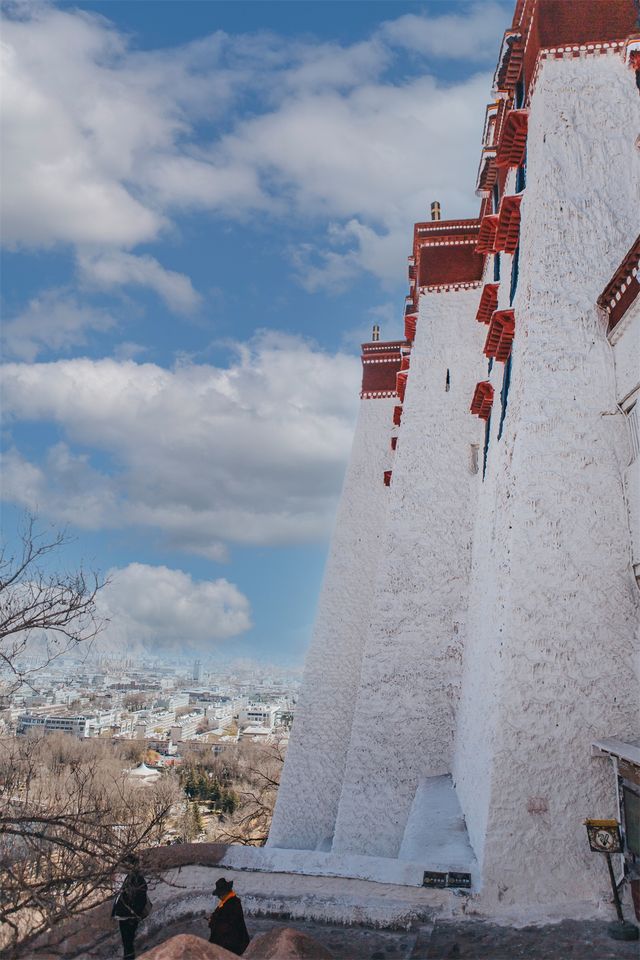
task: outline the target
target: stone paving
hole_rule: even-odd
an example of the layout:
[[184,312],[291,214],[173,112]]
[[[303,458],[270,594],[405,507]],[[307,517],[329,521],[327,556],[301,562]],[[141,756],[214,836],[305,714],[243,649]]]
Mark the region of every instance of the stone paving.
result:
[[[598,921],[564,921],[558,924],[515,929],[474,921],[459,922],[440,920],[409,932],[387,931],[361,927],[341,927],[315,923],[280,921],[259,917],[247,917],[249,931],[254,935],[265,932],[278,924],[292,926],[312,936],[329,949],[336,960],[472,960],[614,960],[638,960],[640,953],[639,943],[615,941],[608,936],[606,923]],[[192,933],[202,937],[209,936],[205,918],[175,923],[147,940],[140,938],[139,950],[146,949],[178,933]]]

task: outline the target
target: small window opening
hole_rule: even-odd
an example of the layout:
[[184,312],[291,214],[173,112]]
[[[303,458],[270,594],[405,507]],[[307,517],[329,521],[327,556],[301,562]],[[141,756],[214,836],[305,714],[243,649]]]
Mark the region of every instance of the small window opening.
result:
[[445,391],[449,393],[450,387],[450,371],[448,367],[446,372]]
[[512,306],[515,295],[517,289],[519,272],[519,244],[514,253],[512,261],[510,288],[510,304]]
[[470,450],[469,469],[471,474],[474,475],[479,472],[479,444],[470,444]]
[[500,439],[502,435],[504,422],[506,416],[508,401],[508,396],[510,384],[512,363],[512,356],[511,354],[505,363],[501,393],[501,413],[498,432],[498,439]]
[[488,457],[488,453],[490,437],[491,421],[491,413],[485,423],[485,434],[483,450],[483,460],[482,479],[485,479]]
[[493,278],[495,282],[500,280],[500,254],[496,253],[494,256],[493,269]]

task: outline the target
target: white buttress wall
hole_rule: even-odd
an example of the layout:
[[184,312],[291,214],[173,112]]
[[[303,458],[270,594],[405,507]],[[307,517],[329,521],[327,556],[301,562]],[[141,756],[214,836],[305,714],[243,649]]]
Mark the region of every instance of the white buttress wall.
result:
[[363,646],[373,600],[376,571],[381,546],[389,489],[383,484],[383,473],[389,464],[393,405],[397,398],[362,399],[323,583],[312,640],[306,659],[304,677],[268,842],[272,846],[307,849],[330,846],[333,833],[358,684]]
[[496,440],[494,411],[487,476],[482,487],[475,538],[469,627],[454,776],[483,879],[482,898],[487,906],[505,910],[582,900],[593,904],[607,891],[607,870],[599,857],[589,852],[583,819],[616,815],[615,792],[608,762],[591,757],[591,741],[608,736],[631,740],[640,736],[640,697],[633,662],[637,650],[638,594],[630,563],[629,524],[621,485],[629,448],[622,418],[616,413],[613,359],[595,301],[637,233],[640,190],[640,157],[634,143],[640,124],[640,101],[633,74],[616,55],[544,61],[531,105],[527,150],[527,182],[521,209],[520,276],[515,300],[516,326],[509,405],[502,440]]
[[[485,328],[474,320],[481,288],[422,295],[393,473],[386,534],[380,546],[381,557],[370,629],[368,634],[333,847],[334,852],[396,857],[419,779],[449,772],[464,640],[472,523],[471,444],[481,442],[480,424],[468,411],[481,362]],[[450,375],[450,390],[446,390],[447,369]]]

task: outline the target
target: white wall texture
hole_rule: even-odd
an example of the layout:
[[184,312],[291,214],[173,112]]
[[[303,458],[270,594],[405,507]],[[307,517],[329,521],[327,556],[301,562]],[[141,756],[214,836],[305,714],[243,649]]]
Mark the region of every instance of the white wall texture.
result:
[[[382,542],[371,624],[368,634],[332,852],[396,857],[418,782],[425,776],[449,773],[464,641],[473,509],[471,499],[470,444],[481,442],[480,422],[469,414],[469,405],[482,363],[482,349],[486,328],[474,320],[480,289],[423,294],[394,465],[386,533]],[[450,372],[450,391],[445,390],[447,368]]]
[[333,832],[358,684],[363,646],[373,600],[376,570],[380,554],[389,489],[383,485],[383,473],[390,463],[390,441],[394,398],[362,399],[319,603],[313,637],[306,661],[304,679],[268,842],[272,846],[308,849],[329,845]]
[[475,852],[482,866],[484,905],[556,904],[566,899],[593,901],[606,893],[608,877],[601,859],[589,852],[583,818],[615,815],[615,795],[608,764],[590,756],[592,740],[609,736],[631,739],[640,736],[640,707],[633,655],[637,651],[638,591],[631,571],[628,523],[621,478],[628,458],[624,424],[616,413],[612,355],[595,301],[637,232],[640,161],[634,142],[640,123],[640,103],[633,75],[616,55],[544,61],[531,105],[527,151],[527,185],[522,203],[520,275],[515,301],[516,325],[508,414],[501,442],[495,435],[500,396],[496,391],[488,470],[481,492],[475,536],[469,626],[454,775]]

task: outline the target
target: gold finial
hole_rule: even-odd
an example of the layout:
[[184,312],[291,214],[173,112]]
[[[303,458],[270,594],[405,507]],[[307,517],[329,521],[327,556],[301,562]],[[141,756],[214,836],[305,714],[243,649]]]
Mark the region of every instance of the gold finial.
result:
[[439,201],[435,201],[431,203],[431,217],[432,221],[439,221],[441,218],[441,209]]
[[380,328],[378,324],[374,324],[373,327],[372,338],[372,342],[378,342],[380,338]]

